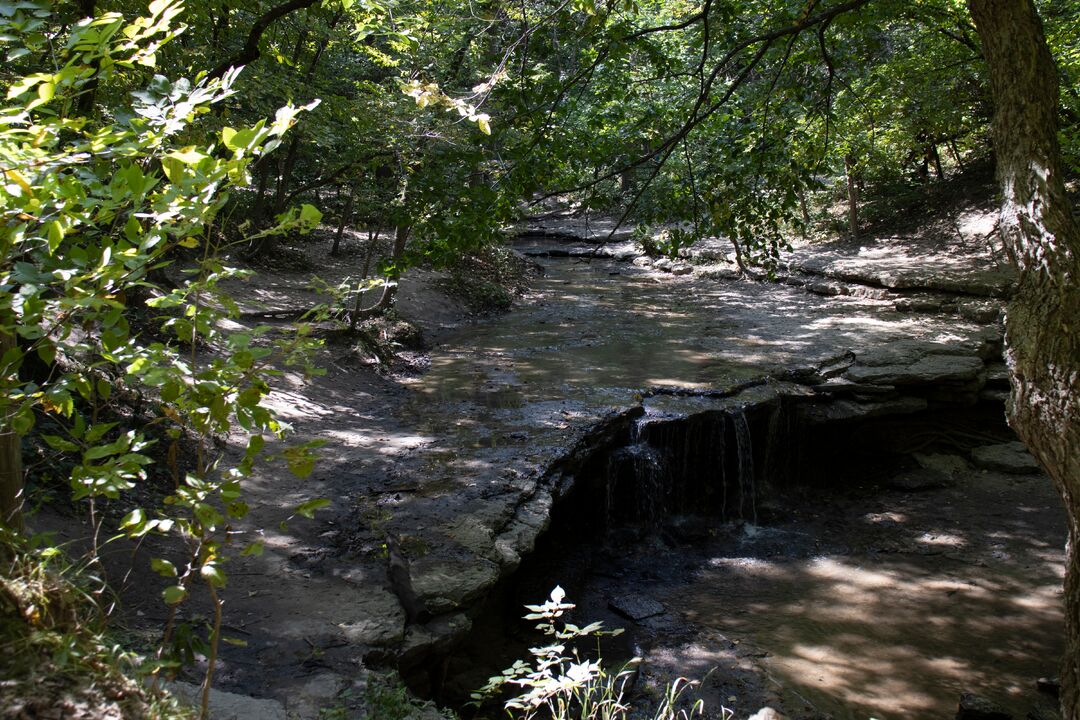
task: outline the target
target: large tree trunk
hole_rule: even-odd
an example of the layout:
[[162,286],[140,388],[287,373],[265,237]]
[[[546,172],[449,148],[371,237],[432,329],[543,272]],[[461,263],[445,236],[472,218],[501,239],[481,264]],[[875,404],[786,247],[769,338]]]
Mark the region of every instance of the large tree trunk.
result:
[[1080,540],[1080,229],[1072,216],[1062,180],[1057,139],[1058,76],[1032,0],[968,0],[981,39],[995,100],[994,139],[1002,197],[1000,232],[1020,274],[1018,293],[1008,306],[1006,326],[1006,359],[1011,370],[1012,390],[1009,406],[1009,421],[1052,478],[1067,507],[1069,532],[1065,586],[1065,621],[1066,653],[1061,668],[1063,717],[1067,720],[1080,720],[1080,556],[1077,545]]

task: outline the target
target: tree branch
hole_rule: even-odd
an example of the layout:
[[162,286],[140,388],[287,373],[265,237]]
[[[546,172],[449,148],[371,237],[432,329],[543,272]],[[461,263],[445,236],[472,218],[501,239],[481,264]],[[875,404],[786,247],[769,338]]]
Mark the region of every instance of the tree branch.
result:
[[252,26],[244,45],[240,51],[227,60],[221,63],[210,72],[208,78],[220,78],[231,68],[245,66],[259,58],[261,54],[259,43],[263,34],[277,20],[297,10],[308,8],[318,3],[321,0],[290,0],[280,5],[275,6],[258,18]]
[[[849,0],[831,8],[806,16],[787,26],[746,38],[730,48],[714,67],[704,82],[692,109],[684,123],[653,150],[624,165],[599,175],[586,183],[546,194],[536,199],[533,203],[564,193],[580,192],[659,157],[660,161],[650,175],[649,182],[653,179],[677,145],[689,135],[691,131],[722,107],[746,79],[751,69],[757,65],[774,41],[784,37],[798,34],[812,27],[830,23],[836,16],[858,9],[875,0]],[[718,101],[706,106],[714,85],[721,74],[743,51],[759,43],[762,44],[748,66],[741,71]],[[630,207],[635,206],[643,190],[631,202]]]

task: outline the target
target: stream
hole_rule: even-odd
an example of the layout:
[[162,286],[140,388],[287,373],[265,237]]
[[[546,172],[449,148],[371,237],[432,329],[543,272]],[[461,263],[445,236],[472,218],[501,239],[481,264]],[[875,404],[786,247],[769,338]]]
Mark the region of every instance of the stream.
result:
[[[289,376],[272,401],[302,439],[326,440],[317,469],[303,480],[268,473],[253,480],[250,525],[267,539],[263,556],[236,559],[226,622],[244,632],[245,645],[224,648],[218,675],[224,690],[277,699],[301,718],[351,685],[360,668],[395,668],[415,693],[456,708],[491,675],[524,656],[540,639],[520,615],[560,583],[578,605],[573,619],[628,629],[602,652],[610,667],[637,655],[644,659],[633,691],[651,697],[678,675],[697,679],[711,718],[730,708],[742,719],[769,704],[791,718],[929,718],[954,716],[960,692],[983,694],[1020,717],[1046,700],[1035,691],[1035,679],[1054,674],[1060,649],[1064,514],[1050,484],[1002,422],[1007,380],[993,302],[952,263],[949,282],[971,294],[933,299],[937,310],[913,312],[908,290],[850,286],[839,295],[810,292],[806,276],[781,285],[732,278],[730,268],[699,265],[679,277],[624,260],[548,255],[528,295],[509,312],[486,318],[464,318],[432,286],[403,289],[402,314],[426,316],[439,331],[426,371],[374,375],[345,347],[329,348],[326,377]],[[298,503],[316,496],[333,502],[314,522],[279,522]],[[273,289],[277,304],[293,306],[303,278],[286,276]],[[911,285],[916,261],[906,257],[900,284]],[[135,607],[148,613],[160,603],[156,590]],[[501,709],[488,705],[477,717],[502,717]],[[988,311],[963,314],[966,302]]]
[[[965,344],[952,323],[900,317],[872,299],[837,298],[828,304],[797,289],[743,283],[702,286],[662,283],[624,262],[548,259],[533,302],[487,325],[472,328],[413,383],[420,428],[436,406],[440,422],[457,406],[461,420],[442,428],[483,453],[529,453],[544,445],[551,413],[568,420],[638,398],[645,412],[594,449],[562,471],[568,490],[557,492],[550,527],[511,577],[500,582],[473,616],[469,639],[451,654],[440,696],[455,705],[494,673],[524,655],[540,638],[516,617],[560,583],[578,605],[572,620],[628,629],[603,655],[615,665],[637,654],[644,659],[637,691],[653,693],[676,677],[706,678],[699,690],[715,718],[725,706],[744,718],[767,704],[794,718],[882,719],[952,716],[963,691],[985,695],[1018,716],[1053,700],[1035,691],[1036,678],[1054,675],[1061,644],[1061,589],[1065,519],[1046,476],[989,470],[972,463],[973,449],[1016,440],[1004,423],[1001,402],[976,398],[951,369],[911,383],[916,388],[879,404],[877,395],[825,405],[801,386],[755,388],[755,379],[803,364],[826,364],[848,348],[885,358],[865,361],[872,370],[891,363],[926,363],[912,342]],[[845,402],[876,409],[852,413]]]

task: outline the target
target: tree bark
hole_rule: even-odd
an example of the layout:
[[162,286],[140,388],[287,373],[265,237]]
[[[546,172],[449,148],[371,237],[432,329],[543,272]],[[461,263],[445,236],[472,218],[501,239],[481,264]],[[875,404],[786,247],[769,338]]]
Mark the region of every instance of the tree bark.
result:
[[303,134],[298,131],[294,131],[290,140],[286,154],[282,161],[279,171],[272,209],[273,214],[277,215],[284,212],[287,201],[286,193],[292,176],[299,153],[300,141]]
[[845,158],[845,171],[847,179],[848,209],[848,218],[850,235],[854,238],[858,236],[858,189],[855,176],[855,164],[853,156],[849,154]]
[[968,0],[981,39],[995,103],[993,127],[998,179],[1003,193],[999,230],[1019,274],[1018,293],[1008,305],[1006,323],[1006,359],[1011,373],[1010,423],[1052,478],[1067,508],[1069,535],[1064,596],[1066,651],[1061,668],[1061,703],[1064,720],[1080,720],[1080,555],[1076,544],[1080,541],[1080,229],[1073,217],[1062,179],[1057,138],[1058,74],[1032,0]]
[[[11,417],[18,407],[5,396],[0,399],[0,523],[14,530],[22,530],[22,493],[24,485],[24,477],[21,450],[21,439],[12,426]],[[16,347],[16,341],[14,336],[0,329],[0,358]],[[4,385],[10,387],[12,383],[17,383],[17,371],[4,368],[3,371],[6,376]]]
[[932,161],[939,181],[945,181],[946,177],[943,168],[938,148],[936,144],[931,144],[928,150],[928,154]]
[[332,247],[329,253],[331,257],[336,257],[340,250],[340,244],[345,230],[351,218],[355,199],[355,191],[350,187],[346,206],[342,214]]

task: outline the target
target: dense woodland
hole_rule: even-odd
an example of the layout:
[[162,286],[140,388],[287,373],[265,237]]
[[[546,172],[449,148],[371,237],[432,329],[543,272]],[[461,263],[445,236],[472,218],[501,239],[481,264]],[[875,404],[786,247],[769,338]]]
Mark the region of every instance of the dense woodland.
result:
[[[227,553],[258,553],[260,545],[229,546],[228,522],[245,514],[244,481],[268,441],[286,430],[262,404],[277,371],[310,364],[313,318],[348,332],[393,308],[397,279],[415,267],[444,268],[502,244],[513,221],[554,204],[618,218],[671,256],[703,236],[729,239],[745,272],[765,280],[790,239],[813,231],[852,235],[972,165],[996,159],[1003,210],[998,230],[1022,278],[1008,315],[1007,356],[1013,375],[1012,424],[1057,484],[1071,517],[1066,620],[1069,652],[1062,670],[1062,716],[1080,719],[1080,396],[1080,233],[1066,183],[1080,172],[1080,4],[1074,0],[702,0],[523,0],[518,3],[391,0],[156,0],[152,2],[2,0],[0,4],[0,83],[5,89],[0,121],[0,285],[1,411],[0,501],[11,568],[32,562],[28,538],[20,537],[25,486],[43,483],[41,463],[22,464],[31,440],[71,472],[58,482],[93,515],[95,499],[123,497],[157,467],[177,481],[163,505],[131,510],[119,526],[126,535],[175,534],[191,549],[186,566],[156,560],[154,570],[171,581],[162,598],[174,610],[195,593],[208,593],[219,614],[209,636],[217,642]],[[239,275],[253,275],[315,229],[337,237],[326,263],[347,267],[350,278],[288,334],[231,334],[222,321],[239,312],[220,284]],[[309,442],[276,453],[297,474],[309,473],[318,449]],[[248,436],[247,453],[231,464],[214,439],[239,430]],[[357,256],[337,253],[345,231],[366,236],[374,250]],[[0,607],[26,607],[5,588]],[[308,517],[321,507],[316,499],[297,510]]]

